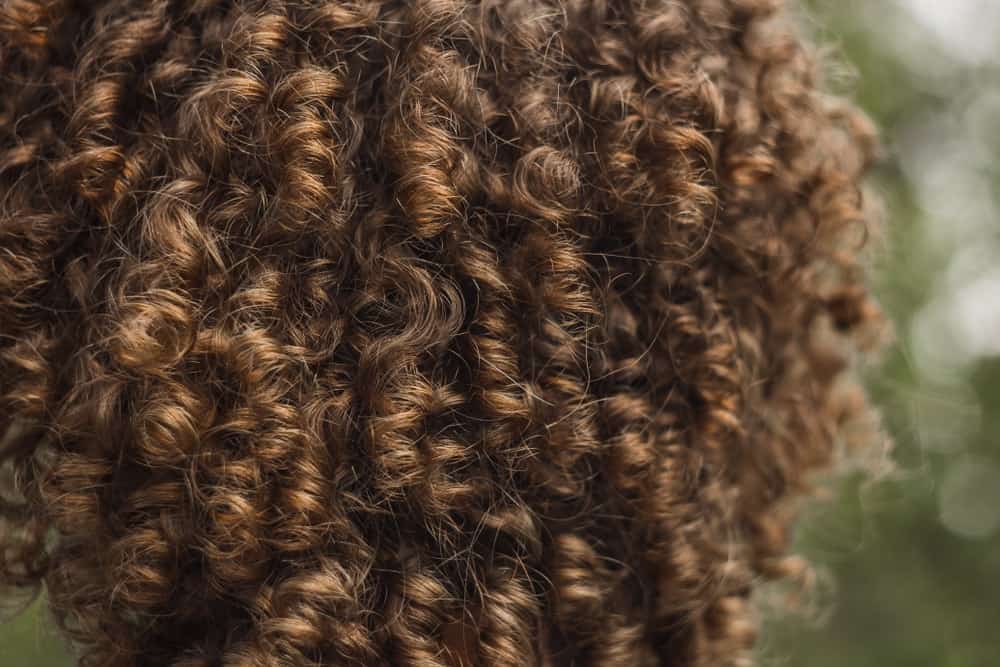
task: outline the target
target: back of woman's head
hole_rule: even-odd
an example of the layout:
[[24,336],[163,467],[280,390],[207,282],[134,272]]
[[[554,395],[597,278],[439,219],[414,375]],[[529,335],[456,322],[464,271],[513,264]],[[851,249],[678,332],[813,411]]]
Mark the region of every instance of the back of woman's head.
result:
[[843,373],[864,329],[877,320],[857,257],[871,223],[858,186],[876,148],[870,127],[847,103],[823,93],[816,60],[772,0],[9,0],[0,7],[0,577],[8,591],[45,589],[56,618],[86,665],[716,666],[745,663],[756,632],[750,598],[755,581],[793,574],[785,499],[834,456],[846,425],[866,412],[864,397]]

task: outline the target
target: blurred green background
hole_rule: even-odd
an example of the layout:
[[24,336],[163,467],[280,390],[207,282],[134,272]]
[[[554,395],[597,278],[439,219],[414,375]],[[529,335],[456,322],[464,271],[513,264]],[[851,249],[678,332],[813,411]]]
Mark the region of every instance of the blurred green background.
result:
[[[874,286],[896,326],[897,341],[867,379],[894,442],[893,462],[878,479],[847,471],[833,487],[832,499],[808,506],[797,534],[797,548],[817,567],[819,586],[798,612],[780,611],[763,596],[766,619],[758,659],[763,666],[806,665],[813,667],[988,667],[1000,664],[1000,453],[995,446],[1000,434],[1000,214],[1000,0],[812,0],[802,21],[832,53],[830,79],[837,90],[858,100],[881,127],[888,155],[873,181],[887,205],[889,225],[883,251],[878,252]],[[57,667],[71,664],[39,605],[0,628],[0,667]],[[885,452],[875,450],[867,466],[887,463]]]
[[[849,71],[833,71],[836,89],[855,98],[881,126],[887,155],[873,182],[887,204],[887,237],[876,259],[875,289],[895,325],[896,341],[866,378],[893,442],[892,463],[876,481],[848,472],[834,488],[834,503],[812,503],[799,524],[796,547],[820,570],[820,584],[805,614],[768,613],[759,653],[763,666],[806,665],[813,667],[988,667],[1000,665],[1000,449],[1000,270],[1000,0],[812,0],[806,21],[816,36]],[[875,451],[868,467],[889,461],[886,453]]]

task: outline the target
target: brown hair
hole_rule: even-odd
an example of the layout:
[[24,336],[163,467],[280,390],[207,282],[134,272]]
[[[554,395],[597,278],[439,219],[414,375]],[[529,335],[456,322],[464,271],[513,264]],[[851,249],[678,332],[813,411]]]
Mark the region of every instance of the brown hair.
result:
[[46,588],[51,609],[85,665],[510,665],[743,665],[756,634],[750,599],[753,582],[789,573],[787,495],[804,487],[806,471],[829,462],[846,423],[866,410],[863,394],[844,374],[864,324],[877,320],[858,257],[871,221],[858,185],[877,147],[870,126],[848,103],[822,93],[816,59],[774,0],[8,0],[0,9],[0,510],[0,580],[10,592]]

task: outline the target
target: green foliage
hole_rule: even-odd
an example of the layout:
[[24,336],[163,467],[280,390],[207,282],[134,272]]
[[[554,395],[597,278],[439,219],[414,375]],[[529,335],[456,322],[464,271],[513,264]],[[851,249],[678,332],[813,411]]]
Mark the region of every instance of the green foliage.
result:
[[36,600],[30,607],[0,627],[0,667],[67,667],[72,664],[64,641],[57,633],[51,620],[48,616],[41,600]]

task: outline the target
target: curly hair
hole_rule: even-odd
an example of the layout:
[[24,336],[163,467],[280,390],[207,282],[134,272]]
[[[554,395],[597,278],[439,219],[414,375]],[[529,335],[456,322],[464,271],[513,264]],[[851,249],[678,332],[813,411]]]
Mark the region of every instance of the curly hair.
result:
[[84,666],[144,665],[695,666],[746,665],[757,633],[754,583],[787,577],[802,566],[788,553],[793,497],[809,488],[808,473],[836,461],[849,425],[871,410],[852,369],[880,312],[869,294],[862,247],[877,225],[862,182],[879,149],[872,125],[846,100],[825,92],[820,59],[777,0],[5,0],[0,10],[0,580],[7,597],[46,593],[51,610]]

